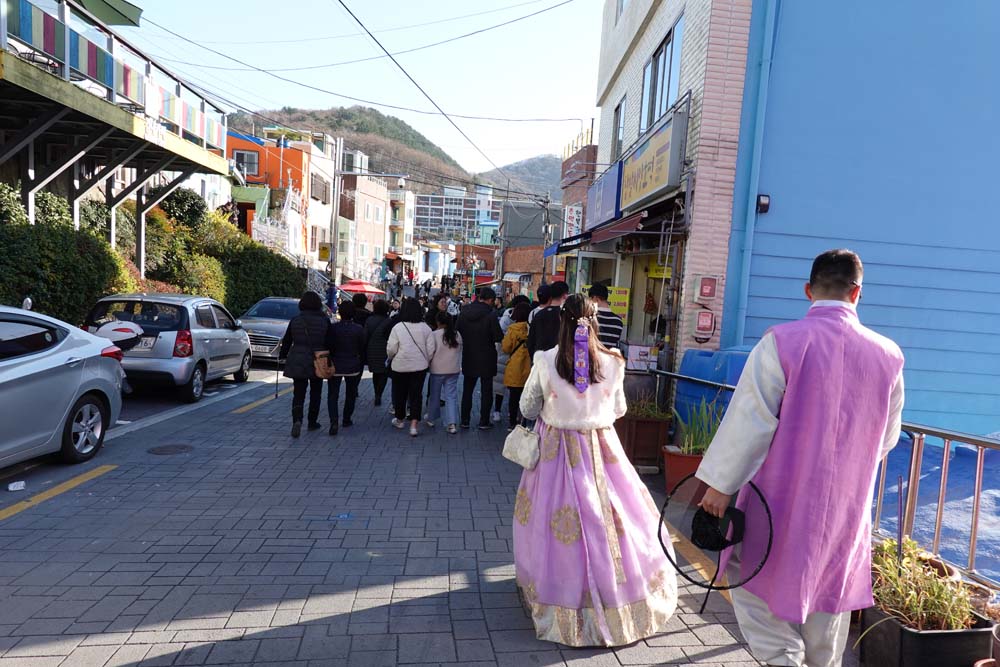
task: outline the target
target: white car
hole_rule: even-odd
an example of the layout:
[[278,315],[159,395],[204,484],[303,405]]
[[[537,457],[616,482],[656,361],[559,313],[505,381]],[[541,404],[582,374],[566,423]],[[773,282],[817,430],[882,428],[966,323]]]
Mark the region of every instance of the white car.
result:
[[101,448],[107,430],[117,422],[121,409],[122,351],[108,341],[54,318],[22,309],[0,306],[0,467],[59,451],[64,461],[75,463],[91,460]]

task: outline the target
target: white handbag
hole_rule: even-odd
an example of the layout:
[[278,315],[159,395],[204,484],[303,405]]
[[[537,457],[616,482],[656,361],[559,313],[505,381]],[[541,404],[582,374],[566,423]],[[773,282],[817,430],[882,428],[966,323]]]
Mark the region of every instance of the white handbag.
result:
[[528,470],[532,470],[536,466],[540,456],[539,435],[533,431],[519,424],[507,435],[502,453],[503,457],[519,465]]

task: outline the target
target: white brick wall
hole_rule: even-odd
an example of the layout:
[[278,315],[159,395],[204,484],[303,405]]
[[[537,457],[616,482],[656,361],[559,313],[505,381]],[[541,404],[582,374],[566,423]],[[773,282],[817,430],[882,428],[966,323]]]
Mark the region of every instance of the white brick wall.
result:
[[[693,93],[686,154],[696,172],[692,201],[691,226],[683,264],[678,361],[685,350],[694,347],[718,348],[719,333],[704,345],[698,345],[691,335],[694,319],[701,306],[692,303],[695,275],[710,274],[725,277],[731,221],[736,161],[752,0],[631,0],[624,15],[615,26],[615,0],[606,0],[599,71],[598,103],[601,107],[598,162],[607,163],[611,160],[614,107],[627,95],[624,145],[629,146],[638,138],[643,69],[650,56],[683,11],[685,20],[681,59],[680,95],[689,90]],[[717,315],[717,331],[721,330],[722,283],[718,298],[710,307]]]

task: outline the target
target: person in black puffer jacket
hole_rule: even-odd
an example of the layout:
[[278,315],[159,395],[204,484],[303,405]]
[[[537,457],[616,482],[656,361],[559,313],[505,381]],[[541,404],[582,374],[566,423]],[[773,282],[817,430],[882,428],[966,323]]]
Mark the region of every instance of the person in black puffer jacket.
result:
[[329,430],[330,435],[336,435],[338,431],[338,406],[341,380],[345,380],[346,390],[342,423],[345,428],[353,424],[352,419],[364,364],[365,341],[363,328],[354,319],[356,309],[352,302],[348,301],[339,305],[338,310],[340,321],[330,326],[327,334],[326,343],[336,370],[334,376],[329,381],[328,407],[331,423]]
[[326,349],[327,331],[331,324],[323,312],[323,302],[319,294],[308,290],[302,297],[299,303],[300,314],[290,321],[281,345],[279,359],[286,359],[284,376],[293,379],[293,390],[292,413],[293,424],[291,434],[294,439],[300,436],[307,387],[309,391],[308,427],[311,431],[321,428],[318,419],[322,397],[323,380],[316,377],[314,370],[314,352]]
[[462,308],[457,321],[457,329],[463,340],[462,362],[463,386],[461,409],[461,427],[467,430],[470,426],[473,395],[477,382],[480,386],[480,415],[479,428],[483,430],[491,428],[490,409],[493,400],[492,381],[497,372],[497,343],[502,342],[503,336],[494,306],[496,296],[494,290],[485,286],[479,293],[479,300]]
[[386,347],[390,331],[388,324],[390,308],[388,302],[382,298],[374,302],[372,314],[367,318],[364,327],[364,335],[366,355],[366,362],[373,377],[374,393],[374,406],[382,406],[382,397],[388,381],[389,375],[387,360]]

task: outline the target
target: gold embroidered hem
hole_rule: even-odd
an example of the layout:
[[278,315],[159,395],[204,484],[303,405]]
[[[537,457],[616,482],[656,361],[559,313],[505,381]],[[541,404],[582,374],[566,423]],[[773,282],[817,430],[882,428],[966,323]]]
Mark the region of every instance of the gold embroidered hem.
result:
[[676,602],[668,596],[654,595],[642,600],[619,607],[607,607],[603,609],[610,637],[606,637],[601,630],[597,612],[592,608],[573,609],[559,606],[542,604],[532,600],[523,589],[519,587],[522,602],[532,616],[537,639],[574,647],[603,646],[624,646],[667,631],[670,619],[676,609]]

